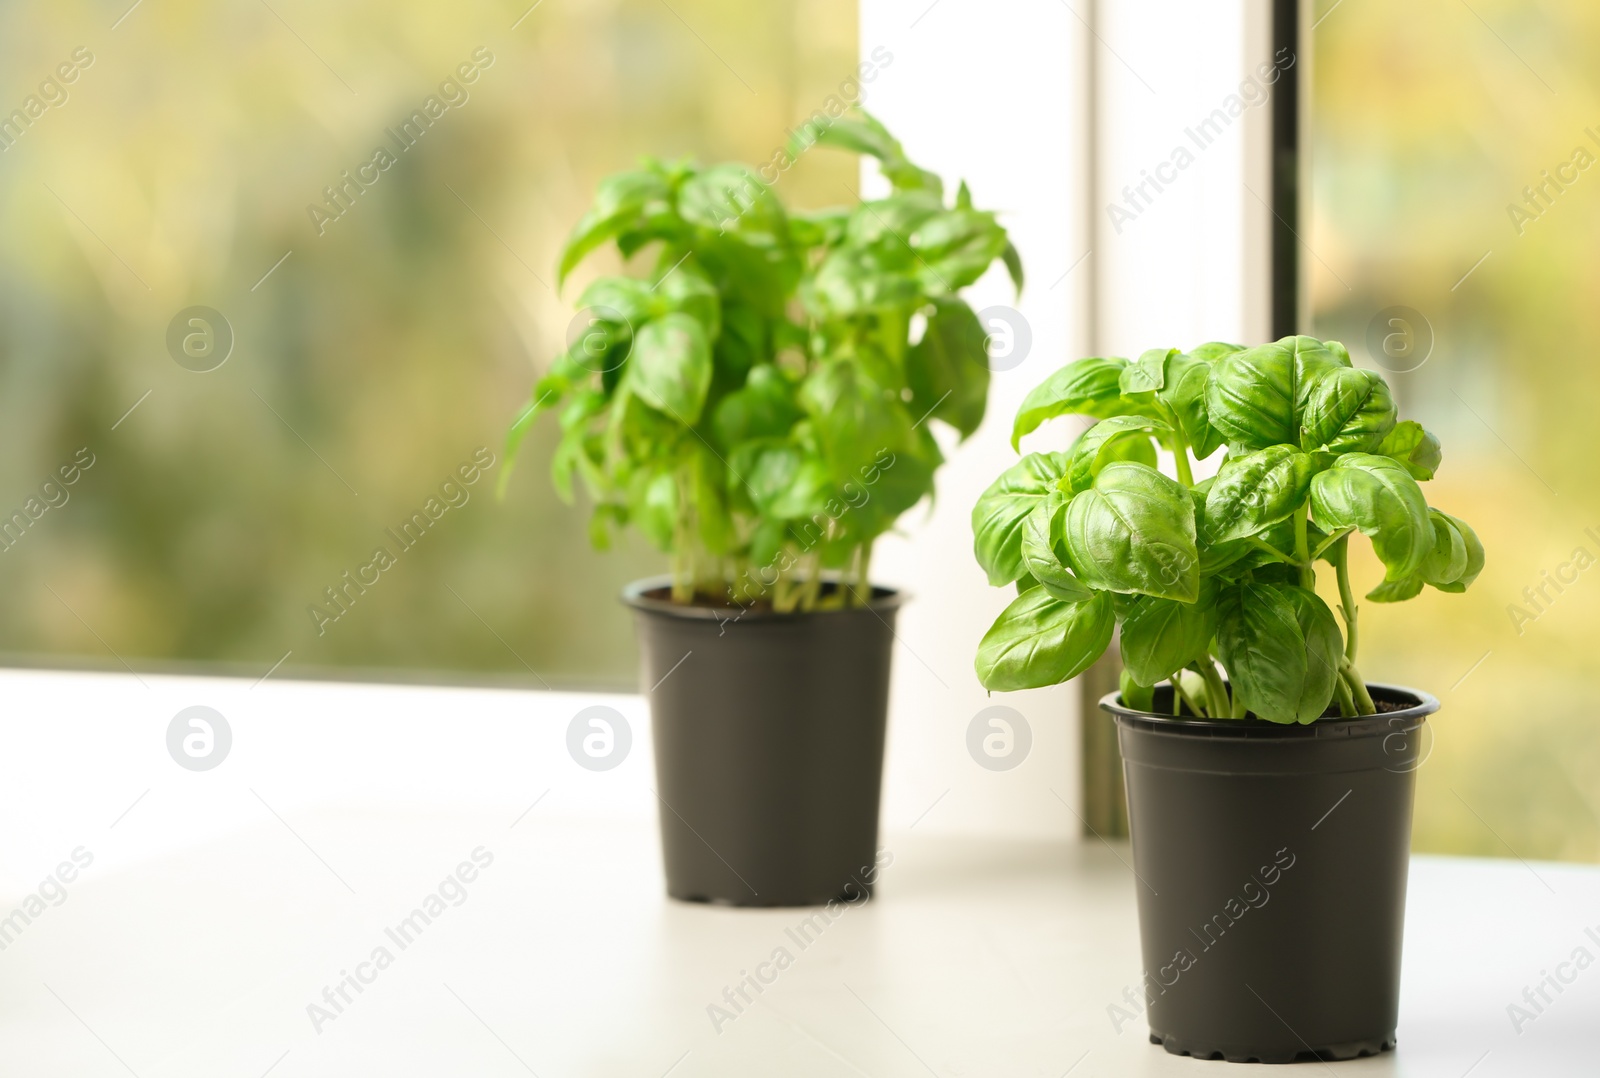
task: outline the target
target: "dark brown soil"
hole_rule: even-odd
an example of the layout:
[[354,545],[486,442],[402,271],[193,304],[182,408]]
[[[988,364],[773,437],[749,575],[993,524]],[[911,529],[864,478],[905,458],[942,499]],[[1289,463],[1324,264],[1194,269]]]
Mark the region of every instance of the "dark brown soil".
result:
[[[733,603],[727,594],[716,595],[698,590],[690,604],[680,604],[709,608],[749,611],[753,610],[766,611],[772,608],[770,600],[763,598],[744,604]],[[664,586],[658,588],[650,589],[642,593],[643,597],[664,602],[673,602],[670,587]]]
[[[737,610],[744,612],[772,610],[772,602],[766,598],[760,598],[744,603],[733,602],[726,592],[718,595],[698,590],[690,604],[679,604],[714,609]],[[673,601],[669,585],[646,590],[642,595],[647,598],[664,602]],[[825,581],[820,590],[820,596],[824,598],[837,594],[840,589],[839,585]],[[885,589],[874,587],[873,598],[879,597],[886,593]]]
[[[1406,710],[1409,705],[1383,699],[1373,699],[1377,715]],[[1331,703],[1317,721],[1341,718],[1337,701]],[[1181,706],[1181,718],[1192,718],[1196,717],[1186,704]],[[1255,719],[1255,715],[1251,713],[1248,717]]]
[[[1387,700],[1374,698],[1375,713],[1382,714],[1406,710],[1407,705]],[[1321,719],[1338,718],[1340,714],[1338,703],[1334,701],[1322,715]]]

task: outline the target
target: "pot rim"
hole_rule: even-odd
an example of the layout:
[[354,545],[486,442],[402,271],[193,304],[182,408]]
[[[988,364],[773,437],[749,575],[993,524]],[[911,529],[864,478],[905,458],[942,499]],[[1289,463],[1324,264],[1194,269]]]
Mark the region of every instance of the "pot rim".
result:
[[1212,719],[1182,718],[1131,709],[1122,704],[1120,691],[1109,692],[1099,702],[1100,708],[1114,716],[1118,723],[1154,732],[1205,737],[1268,738],[1331,738],[1367,736],[1397,732],[1397,727],[1414,728],[1439,709],[1439,700],[1431,694],[1410,687],[1376,682],[1367,682],[1368,691],[1397,702],[1416,701],[1400,710],[1350,718],[1335,717],[1316,720],[1308,724],[1279,724],[1259,719]]
[[[783,613],[770,609],[686,605],[648,596],[647,592],[663,587],[670,587],[673,581],[671,574],[661,574],[635,580],[625,585],[620,594],[620,601],[638,611],[689,620],[732,622],[751,620],[765,620],[796,622],[802,619],[846,615],[863,609],[879,614],[895,610],[911,598],[907,592],[873,584],[873,596],[865,606]],[[840,574],[836,572],[824,572],[824,581],[837,582]]]

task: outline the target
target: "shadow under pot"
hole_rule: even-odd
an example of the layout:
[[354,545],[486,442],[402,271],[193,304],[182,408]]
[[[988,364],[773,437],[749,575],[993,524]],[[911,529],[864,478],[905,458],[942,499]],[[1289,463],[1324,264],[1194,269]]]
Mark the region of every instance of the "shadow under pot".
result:
[[650,703],[667,894],[679,900],[754,907],[813,905],[870,898],[877,871],[877,839],[894,623],[902,595],[879,587],[864,606],[780,614],[765,608],[671,603],[666,578],[631,583],[622,598],[634,611],[641,656],[641,686]]
[[[1197,720],[1129,710],[1111,693],[1100,704],[1116,718],[1124,765],[1144,967],[1143,992],[1151,1039],[1171,1053],[1238,1062],[1285,1062],[1351,1058],[1392,1049],[1395,1045],[1415,771],[1424,757],[1425,717],[1438,709],[1436,698],[1394,686],[1368,685],[1381,713],[1352,719],[1324,718],[1308,725],[1280,725],[1257,720]],[[1156,689],[1156,711],[1170,710],[1171,689]]]

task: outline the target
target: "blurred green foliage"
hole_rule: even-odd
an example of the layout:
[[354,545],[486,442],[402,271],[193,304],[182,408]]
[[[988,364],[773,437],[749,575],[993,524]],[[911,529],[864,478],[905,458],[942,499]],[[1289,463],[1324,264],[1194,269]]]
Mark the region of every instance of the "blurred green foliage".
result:
[[[146,667],[204,661],[258,676],[292,649],[279,675],[358,670],[392,676],[502,675],[517,683],[632,684],[632,628],[615,597],[623,581],[663,567],[640,543],[606,559],[589,551],[583,518],[558,505],[540,466],[520,471],[504,504],[492,497],[498,465],[470,486],[457,473],[482,446],[499,457],[502,433],[550,356],[560,352],[583,277],[554,292],[556,254],[599,179],[647,154],[762,161],[856,69],[856,8],[849,0],[784,0],[753,6],[722,0],[598,0],[582,4],[358,2],[331,8],[299,0],[229,6],[177,0],[122,11],[74,0],[0,10],[0,114],[22,107],[26,121],[0,134],[0,512],[19,510],[83,446],[96,462],[0,552],[0,648],[16,661]],[[207,374],[184,369],[167,353],[168,322],[193,304],[221,311],[236,338],[227,362]],[[840,202],[857,179],[852,157],[815,154],[782,176],[784,198],[801,206]],[[410,549],[389,534],[418,511],[429,525]],[[339,613],[327,590],[338,587],[349,611],[319,627],[308,607]],[[547,460],[554,434],[542,431],[526,456]],[[382,146],[396,159],[389,168],[361,170]],[[379,546],[394,564],[372,568]]]
[[[1392,306],[1410,307],[1431,325],[1434,349],[1420,368],[1388,376],[1403,409],[1437,433],[1447,448],[1435,496],[1474,521],[1489,552],[1488,567],[1469,593],[1386,608],[1363,619],[1363,668],[1370,678],[1426,687],[1442,698],[1431,755],[1418,773],[1416,848],[1453,853],[1586,860],[1600,859],[1600,725],[1594,721],[1595,642],[1600,636],[1600,574],[1578,568],[1577,547],[1600,558],[1600,487],[1594,480],[1600,433],[1592,414],[1600,387],[1600,266],[1593,255],[1600,235],[1600,169],[1569,167],[1579,146],[1600,158],[1600,7],[1572,0],[1530,6],[1503,0],[1428,0],[1396,5],[1318,2],[1315,63],[1312,251],[1315,333],[1345,341],[1359,361],[1390,368],[1411,366],[1376,354],[1368,343],[1373,316]],[[1531,223],[1509,212],[1561,165],[1572,183],[1546,189]]]

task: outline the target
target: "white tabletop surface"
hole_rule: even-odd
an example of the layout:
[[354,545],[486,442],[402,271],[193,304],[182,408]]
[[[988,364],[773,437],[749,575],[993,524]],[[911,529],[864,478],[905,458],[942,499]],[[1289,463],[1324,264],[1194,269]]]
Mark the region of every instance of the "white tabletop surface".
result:
[[[1110,1009],[1140,974],[1134,895],[1125,848],[892,833],[878,898],[797,939],[810,910],[739,911],[680,904],[664,899],[654,825],[646,813],[609,815],[587,798],[602,777],[534,758],[488,712],[554,706],[564,717],[586,698],[494,693],[480,720],[450,691],[244,685],[168,678],[80,680],[64,690],[50,675],[1,675],[13,710],[0,724],[0,815],[7,835],[0,917],[78,848],[95,859],[0,950],[0,1075],[35,1078],[337,1076],[832,1076],[1110,1076],[1224,1073],[1231,1065],[1172,1057],[1147,1042],[1142,1022],[1115,1024]],[[1583,970],[1519,1033],[1506,1008],[1580,947],[1599,960],[1600,872],[1596,867],[1418,857],[1412,867],[1398,1052],[1332,1067],[1340,1074],[1458,1077],[1600,1074],[1600,962]],[[168,759],[161,737],[178,704],[214,701],[232,717],[233,755],[214,771],[190,773]],[[403,951],[387,934],[474,853],[492,859]],[[310,1005],[381,946],[393,957],[334,1017],[313,1021]],[[783,948],[792,960],[741,1014],[713,1021],[727,989]],[[605,698],[642,722],[637,698]],[[648,784],[647,755],[630,781]],[[436,765],[405,765],[421,749]]]

